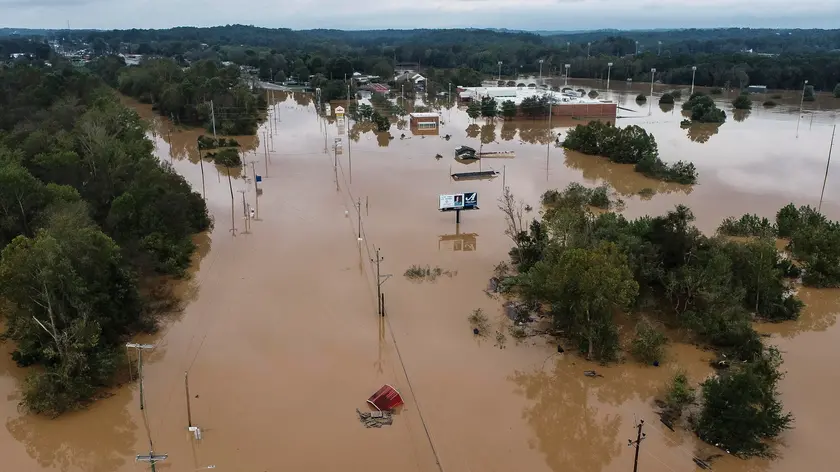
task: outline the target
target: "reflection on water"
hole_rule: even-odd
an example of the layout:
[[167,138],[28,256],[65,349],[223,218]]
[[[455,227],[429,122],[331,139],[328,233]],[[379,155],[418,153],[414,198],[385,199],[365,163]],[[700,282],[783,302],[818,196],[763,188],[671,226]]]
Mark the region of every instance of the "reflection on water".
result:
[[483,144],[489,144],[495,142],[496,138],[496,126],[494,122],[489,122],[481,126],[480,132],[481,142]]
[[460,224],[456,223],[455,233],[451,234],[439,235],[438,250],[441,250],[442,247],[447,250],[468,252],[477,250],[477,233],[460,233]]
[[540,369],[534,372],[516,372],[511,379],[517,386],[518,391],[532,402],[523,412],[523,417],[531,427],[536,438],[536,444],[530,443],[531,447],[538,449],[545,456],[547,465],[555,472],[573,470],[583,472],[601,472],[623,449],[618,433],[622,425],[622,418],[618,415],[600,413],[593,397],[599,390],[588,377],[577,378],[561,374],[559,364],[551,374]]
[[636,172],[632,164],[616,164],[603,157],[586,155],[578,152],[565,149],[565,163],[568,167],[582,171],[584,179],[594,182],[604,182],[611,186],[616,192],[625,197],[636,195],[644,189],[650,189],[657,194],[664,194],[679,193],[690,194],[693,190],[693,186],[666,182],[650,178]]
[[738,122],[742,122],[744,121],[750,116],[751,112],[750,110],[746,110],[736,109],[737,110],[733,110],[732,115],[735,121]]
[[721,126],[720,124],[706,123],[701,123],[697,124],[693,124],[687,127],[686,128],[688,138],[692,141],[698,143],[704,143],[708,142],[710,138],[718,133]]
[[[63,471],[78,470],[97,472],[109,472],[117,470],[127,464],[127,458],[133,457],[138,427],[128,413],[129,405],[132,395],[123,389],[110,399],[98,401],[95,407],[89,410],[68,414],[56,421],[32,415],[6,418],[6,427],[12,438],[24,445],[27,454],[43,468],[55,468]],[[84,422],[92,426],[85,429]]]
[[471,138],[475,138],[479,136],[481,131],[481,127],[477,124],[476,123],[472,123],[465,129],[466,135],[467,137]]

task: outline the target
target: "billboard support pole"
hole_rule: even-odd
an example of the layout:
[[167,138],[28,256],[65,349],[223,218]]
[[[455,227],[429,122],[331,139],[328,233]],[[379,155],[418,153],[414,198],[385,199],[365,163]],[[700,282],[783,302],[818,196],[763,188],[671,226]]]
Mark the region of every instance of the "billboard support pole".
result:
[[460,224],[460,209],[456,209],[456,224]]

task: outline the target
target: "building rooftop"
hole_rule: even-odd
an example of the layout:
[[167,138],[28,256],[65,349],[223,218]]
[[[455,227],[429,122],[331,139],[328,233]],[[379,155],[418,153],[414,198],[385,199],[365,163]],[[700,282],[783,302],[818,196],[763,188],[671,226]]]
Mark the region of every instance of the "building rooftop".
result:
[[440,116],[439,113],[433,112],[416,112],[408,114],[413,118],[435,118]]
[[525,87],[461,87],[459,97],[467,99],[479,99],[486,96],[494,98],[497,102],[501,102],[509,100],[519,106],[524,99],[532,97],[546,96],[553,100],[555,104],[585,104],[608,103],[610,102],[605,100],[591,99],[586,96],[580,96],[576,91],[563,92]]

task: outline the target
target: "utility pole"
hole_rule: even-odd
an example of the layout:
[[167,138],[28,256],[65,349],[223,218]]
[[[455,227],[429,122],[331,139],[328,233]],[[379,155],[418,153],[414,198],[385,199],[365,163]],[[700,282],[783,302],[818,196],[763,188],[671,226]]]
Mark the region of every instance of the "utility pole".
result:
[[188,379],[188,372],[185,371],[185,384],[186,402],[188,421],[188,428],[192,428],[191,414],[190,401],[190,397]]
[[807,87],[808,81],[809,80],[805,80],[803,86],[800,103],[799,115],[798,116],[796,134],[796,138],[798,138],[799,126],[801,120],[801,116],[803,111],[804,99],[804,94]]
[[381,275],[380,268],[380,264],[385,258],[380,256],[380,248],[376,248],[376,259],[371,259],[371,261],[376,263],[377,279],[377,293],[378,313],[380,316],[384,316],[384,308],[383,295],[381,291],[381,287],[384,282],[392,275],[389,274]]
[[255,161],[251,161],[253,175],[255,191],[255,203],[256,219],[259,219],[259,208],[258,204],[259,198],[259,190],[257,181],[257,177],[255,169]]
[[361,203],[360,198],[359,196],[357,203],[358,227],[358,241],[362,241],[362,237],[361,218]]
[[211,114],[212,126],[214,138],[214,140],[217,139],[216,132],[215,114],[214,109],[214,104],[212,99],[210,103],[211,105]]
[[200,142],[197,141],[198,154],[201,172],[202,180],[202,196],[205,201],[206,201],[206,197],[205,176],[203,166],[203,160],[201,154],[201,147]]
[[231,231],[234,237],[236,236],[235,219],[235,202],[230,173],[230,167],[226,167],[227,169],[227,176],[229,181],[229,185],[231,198],[231,214],[232,226]]
[[263,130],[265,157],[265,171],[267,177],[268,171],[268,165],[269,157],[267,143],[266,138],[265,140],[266,134]]
[[637,431],[637,438],[635,441],[631,440],[628,440],[628,446],[635,446],[635,450],[634,467],[633,472],[638,472],[638,464],[639,450],[641,442],[646,437],[645,433],[642,433],[642,428],[644,424],[644,420],[640,420],[636,427]]
[[825,175],[818,207],[818,213],[820,212],[824,194],[825,186],[826,186],[827,178],[829,172],[830,160],[833,147],[834,138],[836,130],[836,125],[834,125],[832,135],[830,147],[827,161]]
[[143,378],[142,377],[142,351],[148,349],[152,349],[156,346],[149,344],[127,343],[126,346],[128,348],[133,348],[137,350],[138,356],[138,376],[140,396],[140,409],[143,410],[145,406],[144,403]]
[[245,229],[246,233],[249,231],[250,227],[250,216],[247,207],[245,196],[245,190],[238,190],[237,192],[241,193],[242,195],[243,211],[245,219],[246,228]]

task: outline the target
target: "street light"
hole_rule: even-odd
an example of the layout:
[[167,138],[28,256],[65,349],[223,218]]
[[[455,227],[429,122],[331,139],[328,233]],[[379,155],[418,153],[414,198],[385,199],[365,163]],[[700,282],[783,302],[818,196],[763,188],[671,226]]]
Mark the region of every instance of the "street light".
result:
[[656,71],[656,68],[651,68],[651,90],[650,94],[651,96],[651,100],[653,97],[653,89],[654,79]]
[[591,42],[588,42],[587,45],[587,56],[589,59],[590,55],[591,47]]
[[803,113],[804,97],[805,90],[807,86],[809,80],[805,80],[803,86],[800,104],[799,115],[797,123],[797,127],[796,136],[798,139],[798,134],[801,117],[802,113]]
[[697,68],[696,66],[692,66],[692,75],[691,94],[695,93],[694,92],[695,80],[695,76]]
[[496,80],[500,81],[501,79],[501,71],[502,61],[498,61],[498,79]]
[[545,60],[541,59],[539,61],[539,78],[541,84],[542,82],[542,68],[544,61]]
[[662,41],[658,41],[658,55],[661,55],[661,51]]
[[635,41],[635,55],[638,55],[638,51],[639,41]]
[[608,90],[610,86],[610,78],[611,68],[613,65],[612,61],[607,64],[608,66],[608,72],[607,85]]
[[565,70],[565,80],[564,85],[568,85],[568,80],[569,74],[570,64],[564,64]]

